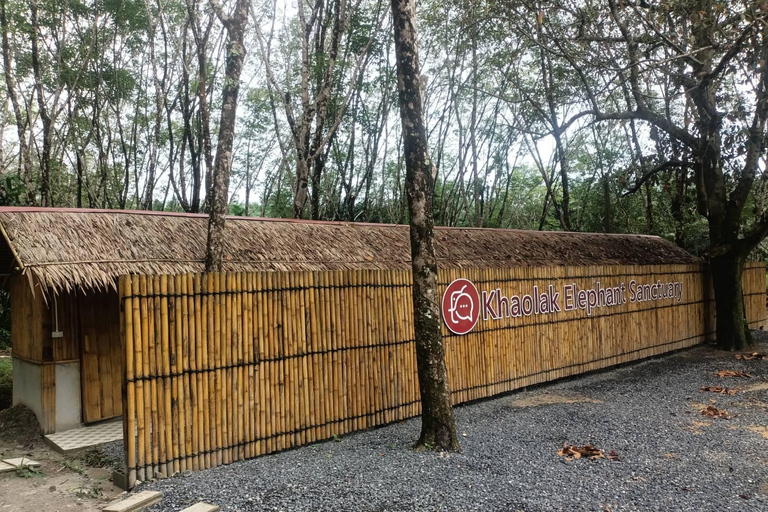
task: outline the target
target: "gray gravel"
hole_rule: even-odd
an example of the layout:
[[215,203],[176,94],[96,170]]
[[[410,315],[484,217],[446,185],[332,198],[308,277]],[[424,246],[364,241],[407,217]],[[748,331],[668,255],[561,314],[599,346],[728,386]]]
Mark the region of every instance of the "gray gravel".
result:
[[122,440],[113,442],[105,443],[97,446],[96,449],[100,451],[106,463],[115,469],[122,470],[124,465],[124,445]]
[[[737,361],[733,355],[702,347],[669,356],[457,408],[456,412],[463,450],[462,454],[413,453],[409,446],[417,438],[420,424],[417,419],[343,437],[339,443],[332,441],[143,485],[139,488],[163,490],[165,500],[151,511],[177,511],[200,500],[221,505],[223,511],[278,510],[337,510],[392,511],[400,510],[503,511],[606,510],[617,511],[768,511],[768,440],[745,427],[768,424],[768,390],[754,390],[730,396],[698,392],[701,386],[716,385],[742,388],[768,382],[768,360]],[[589,442],[602,449],[618,451],[621,460],[565,460],[556,453],[564,442],[581,445]],[[544,400],[559,396],[597,401],[517,407],[521,400]],[[731,420],[705,418],[698,411],[709,402],[737,416]],[[749,371],[752,379],[720,379],[713,374],[722,369]],[[768,335],[756,332],[761,352],[768,352]]]

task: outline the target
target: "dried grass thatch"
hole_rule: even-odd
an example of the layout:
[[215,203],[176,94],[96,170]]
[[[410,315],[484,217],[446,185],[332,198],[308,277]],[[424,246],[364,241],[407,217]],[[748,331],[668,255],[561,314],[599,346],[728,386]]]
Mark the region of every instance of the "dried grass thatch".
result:
[[[0,241],[0,273],[20,263],[46,289],[61,290],[115,287],[116,277],[123,274],[170,274],[202,271],[205,252],[207,220],[205,215],[177,214],[137,211],[75,210],[30,208],[0,208],[0,227],[9,241]],[[228,251],[225,269],[233,271],[282,270],[320,270],[362,268],[407,268],[410,258],[408,226],[298,221],[231,217],[227,224]],[[437,228],[436,247],[440,267],[474,267],[683,264],[701,261],[660,237],[637,235],[616,235],[463,228]]]

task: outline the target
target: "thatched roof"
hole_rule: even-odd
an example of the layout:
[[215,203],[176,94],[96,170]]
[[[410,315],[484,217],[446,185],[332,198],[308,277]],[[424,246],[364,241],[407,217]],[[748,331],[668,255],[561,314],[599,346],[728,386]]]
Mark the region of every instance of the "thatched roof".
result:
[[[57,290],[79,288],[101,288],[113,286],[120,274],[168,274],[203,271],[208,217],[203,215],[134,211],[84,210],[28,208],[0,208],[0,274],[21,270],[38,279],[43,287]],[[225,269],[233,271],[280,270],[320,270],[362,268],[408,268],[410,259],[408,226],[230,217],[227,223],[227,254]],[[436,228],[436,249],[440,267],[471,267],[683,264],[701,261],[660,237],[637,235],[617,235],[466,228]]]

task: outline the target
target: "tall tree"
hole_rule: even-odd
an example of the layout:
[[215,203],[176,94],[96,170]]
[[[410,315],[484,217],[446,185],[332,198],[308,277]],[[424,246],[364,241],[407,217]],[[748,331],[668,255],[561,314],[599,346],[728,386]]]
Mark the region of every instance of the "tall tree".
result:
[[[571,124],[582,117],[597,122],[616,120],[641,122],[653,138],[664,137],[670,149],[648,162],[641,182],[666,170],[692,169],[698,211],[708,222],[709,247],[706,255],[711,266],[716,305],[718,346],[723,349],[738,350],[751,343],[745,319],[741,283],[744,260],[768,234],[768,211],[750,212],[757,175],[765,174],[766,124],[768,117],[768,9],[765,2],[708,0],[668,0],[656,3],[609,0],[551,0],[547,2],[506,2],[504,16],[522,29],[540,19],[542,40],[534,42],[574,72],[581,88],[580,99],[586,109],[571,117]],[[680,178],[687,179],[687,171]]]
[[4,73],[8,97],[12,105],[17,132],[19,148],[19,169],[21,177],[26,189],[26,204],[33,205],[36,201],[33,180],[32,159],[31,150],[26,138],[29,121],[26,110],[22,108],[16,89],[16,85],[13,70],[13,58],[10,37],[10,28],[8,12],[8,0],[0,0],[0,30],[2,30],[2,48],[4,67]]
[[394,30],[398,83],[398,92],[406,167],[406,190],[408,203],[413,280],[413,301],[417,364],[422,406],[422,430],[416,447],[456,451],[460,449],[458,441],[445,362],[445,355],[441,331],[437,286],[437,264],[434,243],[433,201],[436,170],[429,157],[424,120],[415,20],[415,0],[391,0]]
[[226,69],[222,95],[222,101],[217,148],[214,164],[214,173],[211,194],[206,257],[206,271],[222,271],[225,247],[224,234],[226,215],[228,208],[228,194],[233,155],[236,114],[241,72],[245,55],[244,36],[248,18],[250,1],[246,0],[238,0],[232,13],[227,15],[217,0],[210,0],[211,6],[227,32],[227,44]]
[[[370,47],[376,40],[387,10],[377,4],[373,6],[376,26],[369,27],[362,45],[349,33],[354,18],[361,15],[362,1],[356,0],[349,6],[347,0],[320,0],[309,2],[298,0],[296,6],[300,36],[299,85],[291,88],[292,77],[295,73],[293,66],[286,66],[286,84],[281,85],[276,72],[272,46],[277,2],[272,3],[273,16],[269,32],[263,35],[257,18],[254,24],[261,56],[266,68],[269,88],[276,121],[278,101],[281,105],[288,125],[295,154],[293,217],[300,218],[304,213],[306,204],[309,199],[312,219],[320,218],[321,180],[329,150],[341,124],[363,68]],[[346,76],[349,80],[346,85],[341,82]],[[280,128],[276,122],[276,132]]]

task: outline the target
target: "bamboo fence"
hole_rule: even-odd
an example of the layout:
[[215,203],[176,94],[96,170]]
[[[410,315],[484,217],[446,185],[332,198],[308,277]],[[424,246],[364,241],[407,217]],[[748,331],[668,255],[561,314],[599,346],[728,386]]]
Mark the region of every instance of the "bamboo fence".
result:
[[[121,331],[126,352],[124,418],[127,475],[130,488],[135,482],[220,465],[415,416],[420,410],[414,343],[410,272],[402,270],[343,270],[318,272],[280,272],[126,276],[120,279]],[[589,316],[582,310],[478,322],[473,332],[459,337],[444,328],[446,360],[454,404],[462,403],[546,381],[688,347],[712,338],[714,329],[711,294],[703,265],[534,267],[440,270],[440,294],[456,278],[470,279],[480,290],[501,289],[505,295],[530,293],[534,285],[562,290],[565,285],[617,287],[634,279],[639,283],[682,282],[681,299],[627,303],[593,310]],[[765,266],[751,265],[745,274],[745,301],[752,327],[765,325]]]
[[766,318],[766,265],[762,262],[746,262],[742,280],[745,310],[745,314],[750,328],[755,329],[763,329],[768,323],[768,318]]

